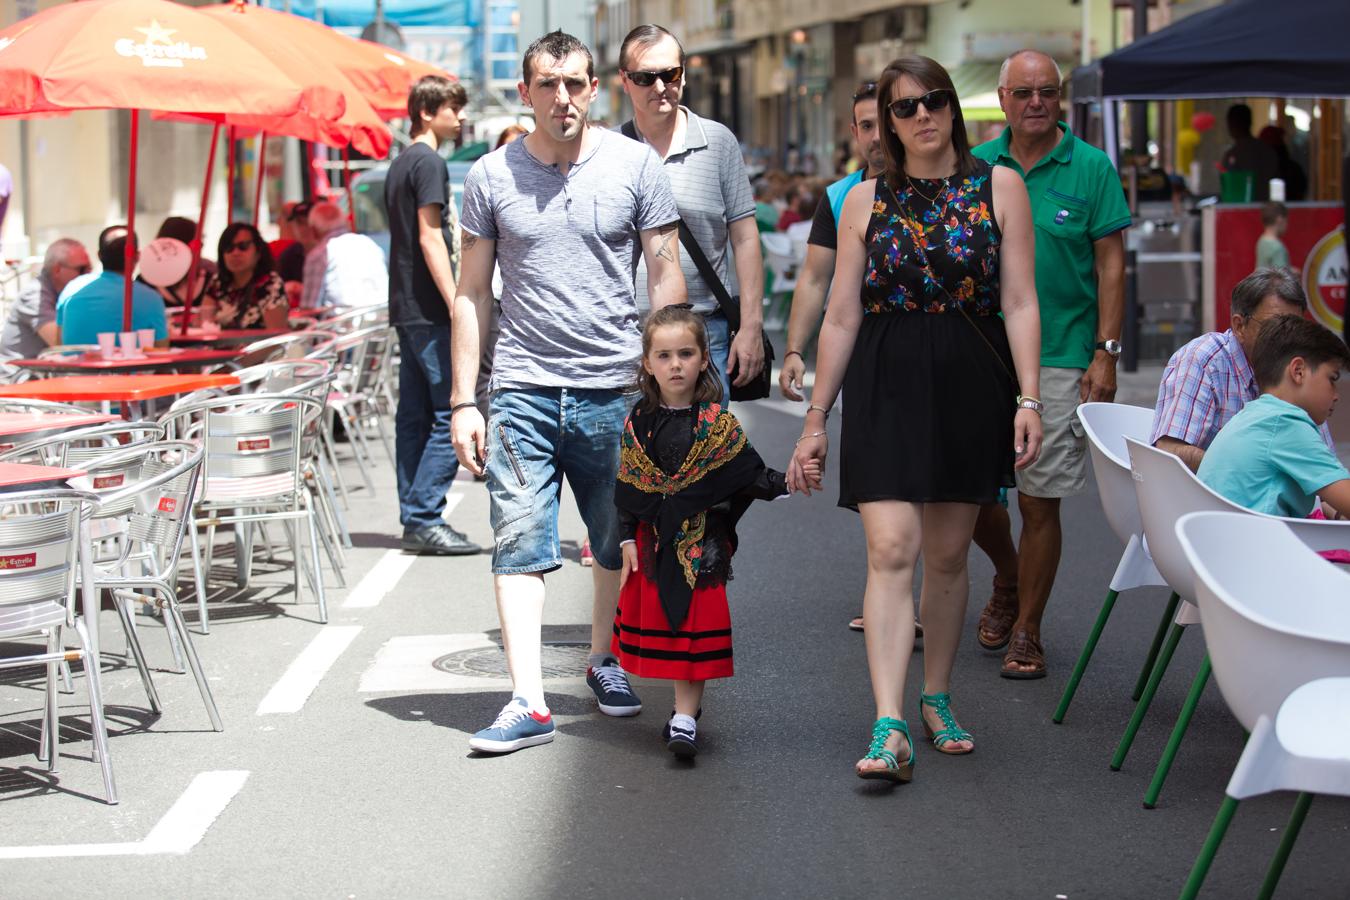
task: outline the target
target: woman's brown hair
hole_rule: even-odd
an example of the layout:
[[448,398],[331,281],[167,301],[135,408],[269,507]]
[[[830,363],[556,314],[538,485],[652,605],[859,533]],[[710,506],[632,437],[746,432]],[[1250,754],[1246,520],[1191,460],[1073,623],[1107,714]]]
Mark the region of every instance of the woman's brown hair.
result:
[[884,175],[894,190],[898,191],[905,180],[905,153],[903,145],[891,124],[890,104],[897,100],[898,82],[902,76],[908,76],[922,86],[925,92],[940,90],[948,91],[952,119],[951,142],[957,158],[956,176],[965,177],[975,169],[975,159],[972,153],[958,96],[950,76],[943,66],[931,58],[920,56],[908,56],[893,60],[882,73],[877,86],[878,113],[882,121],[881,138],[886,164]]
[[[682,303],[666,306],[648,316],[642,335],[642,353],[644,361],[650,351],[654,332],[658,328],[669,326],[683,326],[691,331],[704,359],[708,364],[699,374],[693,399],[694,405],[706,402],[720,402],[722,397],[722,387],[720,376],[710,358],[706,328],[703,317],[694,311],[690,305]],[[662,402],[659,385],[640,362],[638,371],[637,384],[641,397],[637,405],[639,411],[649,413],[659,408]]]

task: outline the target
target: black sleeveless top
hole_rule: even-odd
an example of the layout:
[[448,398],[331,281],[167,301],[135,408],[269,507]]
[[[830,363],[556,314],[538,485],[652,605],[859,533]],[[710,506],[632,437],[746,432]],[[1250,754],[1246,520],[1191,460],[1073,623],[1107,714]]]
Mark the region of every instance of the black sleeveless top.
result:
[[878,178],[872,213],[866,236],[866,269],[860,297],[866,314],[913,312],[940,313],[955,311],[958,304],[970,315],[991,315],[1001,311],[998,254],[1002,236],[993,216],[991,165],[978,159],[970,176],[937,180],[908,179],[895,191],[884,177]]

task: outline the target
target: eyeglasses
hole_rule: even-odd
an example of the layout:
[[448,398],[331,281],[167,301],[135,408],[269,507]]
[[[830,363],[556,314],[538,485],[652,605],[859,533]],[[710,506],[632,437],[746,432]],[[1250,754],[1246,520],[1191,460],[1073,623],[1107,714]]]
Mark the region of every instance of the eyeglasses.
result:
[[86,262],[86,263],[79,265],[73,265],[69,263],[62,263],[65,267],[70,268],[80,275],[87,274],[92,271],[92,265]]
[[310,203],[298,203],[291,211],[287,221],[300,221],[307,220],[308,215],[312,207]]
[[246,252],[254,247],[254,241],[250,239],[242,241],[239,241],[229,244],[225,248],[226,252]]
[[861,100],[875,98],[878,86],[876,82],[866,82],[861,84],[851,98],[855,103]]
[[931,113],[947,108],[951,100],[951,92],[944,89],[936,89],[920,97],[904,98],[898,99],[889,104],[888,108],[891,114],[901,119],[906,119],[912,117],[917,113],[918,106],[921,102],[926,110]]
[[678,84],[682,78],[684,66],[677,66],[661,71],[629,71],[625,73],[633,84],[642,87],[652,86],[658,78],[666,85]]
[[1038,95],[1043,101],[1052,101],[1058,99],[1061,94],[1061,88],[1053,86],[1037,88],[1022,88],[1008,89],[1009,93],[1019,102],[1025,102],[1031,99],[1033,95]]

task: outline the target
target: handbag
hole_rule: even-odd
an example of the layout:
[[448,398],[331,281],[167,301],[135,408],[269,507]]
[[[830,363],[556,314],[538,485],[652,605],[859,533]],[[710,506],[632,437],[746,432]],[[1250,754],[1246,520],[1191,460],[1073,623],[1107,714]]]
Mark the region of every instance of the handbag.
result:
[[[734,340],[740,325],[739,297],[731,297],[685,222],[681,219],[679,223],[680,239],[703,280],[713,292],[729,325],[729,341]],[[775,356],[773,346],[766,333],[761,330],[763,345],[763,365],[758,375],[748,383],[738,386],[733,383],[730,387],[730,399],[734,401],[750,401],[767,398],[770,394],[771,369]]]

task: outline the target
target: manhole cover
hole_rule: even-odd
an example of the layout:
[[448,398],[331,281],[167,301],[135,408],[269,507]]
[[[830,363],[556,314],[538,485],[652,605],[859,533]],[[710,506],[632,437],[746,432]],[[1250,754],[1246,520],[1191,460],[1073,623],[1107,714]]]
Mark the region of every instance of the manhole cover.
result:
[[[509,679],[505,654],[496,646],[464,650],[442,656],[433,662],[433,667],[448,674],[464,677]],[[548,679],[582,677],[587,669],[590,644],[583,642],[544,642],[542,646],[542,666],[543,678]]]

